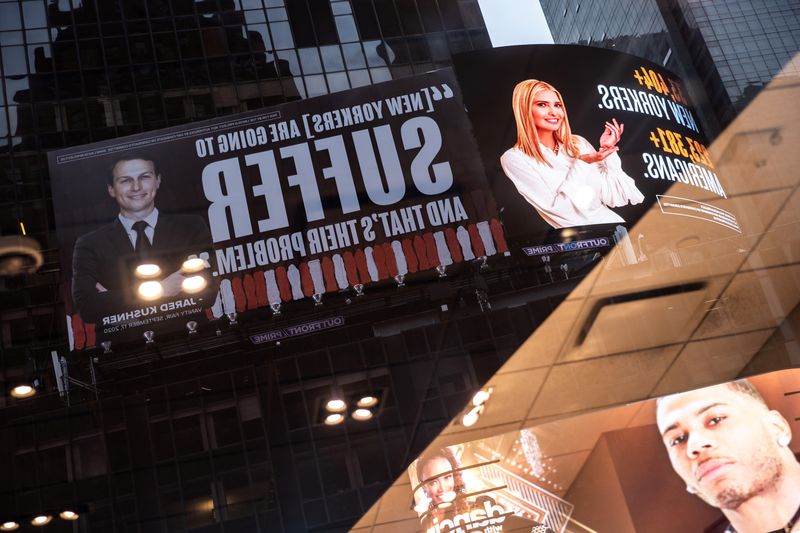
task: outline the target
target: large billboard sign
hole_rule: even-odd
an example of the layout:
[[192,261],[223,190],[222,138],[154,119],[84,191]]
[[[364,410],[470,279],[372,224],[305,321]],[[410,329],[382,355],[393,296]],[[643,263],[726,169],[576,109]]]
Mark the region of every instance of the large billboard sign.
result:
[[[494,533],[520,531],[540,533],[564,532],[573,508],[571,504],[536,482],[537,468],[544,469],[536,461],[542,458],[535,435],[529,429],[517,433],[430,450],[414,461],[408,471],[413,493],[414,509],[419,516],[421,531],[428,533],[455,533],[471,531],[486,533]],[[514,440],[521,446],[529,445],[536,448],[529,453],[538,454],[532,471],[516,461],[505,461],[504,447]]]
[[369,284],[403,284],[406,276],[431,269],[444,274],[451,264],[507,251],[491,195],[487,192],[480,158],[452,71],[443,71],[199,123],[194,123],[49,153],[58,236],[66,278],[68,322],[74,347],[80,349],[104,340],[139,337],[155,328],[182,328],[188,323],[299,300],[319,303],[326,294],[348,291],[359,295]]
[[539,45],[510,47],[461,54],[455,58],[456,71],[483,159],[487,175],[515,253],[536,257],[555,253],[601,249],[627,239],[627,231],[653,205],[664,215],[664,225],[676,216],[696,219],[700,228],[727,236],[740,232],[738,221],[727,201],[725,186],[708,155],[707,142],[682,80],[661,66],[627,54],[585,46]]
[[[530,532],[587,533],[599,531],[668,533],[678,531],[705,531],[715,533],[738,531],[800,531],[797,508],[800,473],[796,395],[800,387],[800,370],[791,369],[702,388],[550,422],[516,431],[443,447],[430,447],[408,469],[414,511],[419,521],[418,530],[427,533],[487,532]],[[486,409],[504,409],[487,401]]]

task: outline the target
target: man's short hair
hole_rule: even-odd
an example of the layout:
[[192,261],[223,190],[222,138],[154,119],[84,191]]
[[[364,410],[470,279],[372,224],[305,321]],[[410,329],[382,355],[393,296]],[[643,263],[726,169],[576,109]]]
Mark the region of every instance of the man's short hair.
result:
[[749,380],[745,379],[740,379],[727,383],[727,386],[734,391],[748,396],[767,407],[767,404],[760,392],[755,388]]
[[[765,407],[769,408],[766,402],[761,394],[752,384],[748,379],[741,379],[729,382],[723,384],[733,391],[740,394],[747,396],[761,404]],[[659,405],[664,399],[682,393],[677,393],[666,396],[657,398],[656,405]],[[692,391],[683,391],[687,393]]]
[[158,161],[150,154],[143,151],[128,151],[114,157],[113,157],[112,161],[107,170],[107,180],[109,185],[113,185],[114,175],[114,169],[118,163],[125,161],[140,160],[148,161],[152,162],[155,173],[158,175]]

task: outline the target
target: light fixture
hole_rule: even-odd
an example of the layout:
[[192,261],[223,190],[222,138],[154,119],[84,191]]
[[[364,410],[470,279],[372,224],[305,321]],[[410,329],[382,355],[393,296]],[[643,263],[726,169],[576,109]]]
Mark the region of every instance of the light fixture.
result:
[[345,401],[341,399],[337,398],[332,398],[326,402],[325,407],[326,410],[333,413],[340,413],[346,411],[347,405]]
[[374,416],[371,410],[364,408],[358,408],[353,411],[351,416],[356,420],[363,421],[369,420]]
[[19,523],[18,523],[14,521],[6,521],[0,525],[0,531],[11,531],[15,530],[19,528]]
[[[560,235],[563,241],[568,242],[572,240],[577,236],[577,231],[573,228],[565,228],[561,230]],[[594,194],[591,190],[587,190],[588,194],[592,195]],[[588,200],[591,201],[591,195]],[[578,191],[579,193],[582,191]]]
[[77,520],[79,517],[78,513],[75,512],[71,510],[65,510],[58,514],[62,519],[66,520],[71,521]]
[[398,287],[404,287],[405,285],[404,280],[406,275],[400,274],[394,276],[394,279],[397,284]]
[[532,474],[538,477],[544,474],[545,468],[543,461],[543,455],[537,438],[534,432],[530,429],[524,429],[520,431],[520,444],[527,463],[530,468]]
[[187,277],[182,281],[182,288],[185,292],[190,293],[196,293],[204,289],[207,285],[207,281],[203,276],[199,275]]
[[21,384],[14,387],[11,391],[11,395],[16,398],[28,398],[36,394],[36,389],[32,386],[28,384]]
[[355,291],[357,297],[363,296],[364,292],[364,285],[360,283],[358,283],[352,286]]
[[376,396],[370,395],[366,395],[362,397],[357,401],[357,406],[361,408],[367,408],[372,407],[377,404],[379,400]]
[[470,427],[477,423],[479,417],[483,411],[486,403],[493,391],[493,387],[488,387],[488,388],[477,391],[473,396],[471,403],[473,407],[461,417],[461,424],[466,427]]
[[140,284],[138,288],[138,293],[140,297],[146,300],[154,300],[160,297],[163,293],[163,287],[160,282],[156,281],[147,281]]
[[31,520],[31,524],[35,526],[42,526],[47,524],[52,521],[52,515],[39,515],[35,517]]
[[270,304],[270,308],[273,314],[273,316],[277,316],[281,315],[281,303],[279,302],[274,302]]
[[0,250],[2,250],[2,254],[0,254],[0,277],[11,276],[25,274],[31,274],[37,270],[43,263],[43,257],[39,243],[34,239],[27,237],[22,235],[14,235],[0,236]]
[[193,257],[188,259],[182,263],[182,271],[189,273],[198,272],[204,269],[206,265],[204,260],[198,257]]
[[148,330],[143,333],[143,337],[145,338],[146,342],[146,344],[153,344],[154,342],[154,333],[152,330]]
[[471,427],[477,422],[480,415],[484,407],[485,406],[481,405],[472,408],[472,409],[462,416],[461,422],[463,426],[467,427]]
[[150,263],[144,263],[146,264],[141,264],[136,267],[135,272],[136,275],[141,278],[150,278],[155,277],[161,274],[161,269],[158,265]]
[[472,399],[473,406],[479,406],[484,404],[489,398],[493,391],[493,387],[488,387],[490,388],[480,390],[475,393]]
[[103,352],[104,354],[108,354],[112,353],[111,347],[112,343],[111,341],[107,340],[101,342],[101,347],[102,347],[104,351]]
[[227,317],[231,326],[238,324],[237,319],[237,312],[233,311],[233,312],[226,313],[226,317]]
[[189,335],[193,335],[197,333],[198,322],[191,320],[193,321],[188,321],[186,324],[186,330],[187,328]]
[[318,293],[312,294],[312,298],[314,302],[315,307],[317,306],[321,306],[322,304],[322,294]]
[[339,413],[331,413],[326,416],[324,422],[327,425],[331,426],[339,424],[344,421],[345,418],[343,414]]

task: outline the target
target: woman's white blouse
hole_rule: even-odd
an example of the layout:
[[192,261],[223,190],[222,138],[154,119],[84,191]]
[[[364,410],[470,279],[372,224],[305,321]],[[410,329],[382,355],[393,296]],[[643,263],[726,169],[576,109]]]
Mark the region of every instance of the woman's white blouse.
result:
[[[619,156],[615,153],[598,163],[589,164],[568,155],[563,149],[557,154],[540,144],[544,157],[553,167],[537,161],[516,148],[509,149],[501,157],[501,166],[521,194],[553,228],[610,223],[625,223],[623,219],[609,208],[641,203],[644,197],[635,184],[634,180],[623,171]],[[581,154],[593,153],[594,149],[589,142],[576,135]]]

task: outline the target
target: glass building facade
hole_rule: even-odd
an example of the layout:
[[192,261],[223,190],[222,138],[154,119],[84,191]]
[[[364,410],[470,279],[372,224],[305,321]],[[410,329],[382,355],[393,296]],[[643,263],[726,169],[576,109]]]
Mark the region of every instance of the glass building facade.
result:
[[[0,0],[0,236],[25,232],[43,246],[44,264],[34,276],[0,278],[0,480],[0,523],[14,519],[24,530],[35,515],[72,508],[82,515],[76,523],[54,519],[47,531],[153,532],[347,531],[356,524],[406,528],[402,513],[376,516],[382,494],[394,494],[400,511],[410,511],[408,492],[392,493],[409,464],[462,413],[475,391],[487,383],[551,316],[571,324],[568,312],[580,297],[571,292],[588,276],[595,261],[542,263],[536,269],[510,261],[484,271],[478,264],[459,275],[364,300],[341,329],[255,348],[234,327],[200,340],[173,339],[106,358],[101,349],[70,354],[46,152],[365,86],[450,66],[454,54],[492,47],[477,0],[12,0]],[[791,60],[785,74],[797,73],[798,8],[796,2],[718,2],[683,0],[607,2],[541,0],[555,42],[588,44],[632,53],[666,66],[686,78],[708,132],[722,132],[760,87]],[[653,362],[624,349],[626,359],[579,368],[575,359],[553,369],[519,367],[509,372],[503,415],[479,430],[489,435],[516,428],[520,421],[545,420],[648,397],[654,389],[613,394],[586,385],[595,382],[619,392],[653,370]],[[747,374],[798,364],[795,352],[781,350],[791,342],[791,324],[769,337],[763,324],[746,333],[758,356],[738,373]],[[331,427],[324,424],[324,404],[333,394],[352,399],[372,394],[380,401],[374,418]],[[39,377],[40,394],[24,401],[10,396],[12,384]],[[54,351],[72,376],[68,393],[60,392]],[[730,140],[737,169],[751,164],[750,152]],[[531,349],[541,354],[562,341],[561,329]],[[681,241],[683,248],[662,261],[676,267],[692,244]],[[771,149],[770,136],[746,137],[753,146]],[[545,488],[565,497],[568,483],[554,480]],[[730,302],[759,301],[759,294],[735,293]],[[546,408],[527,409],[535,397],[547,402]],[[720,322],[739,324],[735,309]],[[777,228],[789,232],[794,220],[780,220]],[[667,374],[665,358],[655,368]],[[559,394],[578,398],[569,404]]]
[[737,115],[765,83],[777,75],[796,76],[798,68],[794,56],[797,50],[800,19],[800,6],[794,1],[740,1],[726,2],[709,0],[656,0],[599,2],[582,0],[571,1],[543,0],[541,4],[553,36],[554,42],[583,44],[625,51],[664,65],[687,79],[697,80],[696,86],[689,85],[692,96],[700,105],[703,118],[711,131],[718,132]]
[[[735,113],[740,112],[767,82],[779,75],[789,77],[797,75],[800,70],[794,57],[798,48],[798,36],[800,32],[800,6],[795,2],[710,2],[683,0],[676,6],[684,16],[678,20],[683,35],[698,33],[703,38],[690,41],[689,48],[698,65],[702,65],[704,49],[706,47]],[[674,11],[676,7],[668,6]]]
[[[35,277],[2,279],[0,351],[3,383],[8,386],[34,373],[42,376],[50,393],[29,403],[2,396],[2,464],[4,487],[0,493],[0,520],[26,521],[41,511],[70,507],[81,511],[79,531],[266,531],[345,530],[357,520],[457,411],[469,395],[532,330],[544,311],[523,309],[494,321],[495,333],[484,315],[402,333],[413,326],[391,325],[396,316],[437,309],[461,293],[457,285],[432,296],[418,291],[375,312],[388,323],[380,336],[363,320],[332,334],[261,350],[249,349],[233,337],[184,359],[195,347],[169,346],[174,362],[97,366],[98,393],[73,384],[67,406],[57,392],[50,351],[66,354],[66,331],[46,157],[46,151],[220,116],[394,79],[449,65],[451,54],[491,46],[476,1],[269,0],[132,2],[26,0],[0,3],[0,211],[2,235],[18,234],[23,220],[27,235],[41,242],[46,262]],[[347,395],[380,394],[380,416],[330,429],[319,420],[321,404],[334,388]],[[67,355],[73,378],[92,383],[86,359]],[[72,523],[55,521],[48,528],[73,532]]]

